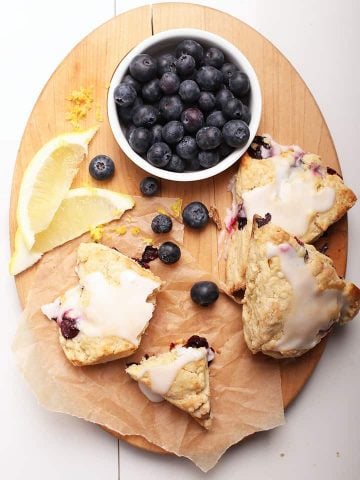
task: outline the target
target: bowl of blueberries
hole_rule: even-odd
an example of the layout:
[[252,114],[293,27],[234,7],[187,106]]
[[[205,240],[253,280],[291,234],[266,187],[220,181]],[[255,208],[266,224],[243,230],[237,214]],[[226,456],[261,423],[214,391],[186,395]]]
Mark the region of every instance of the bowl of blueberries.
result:
[[203,30],[191,29],[173,29],[156,34],[137,45],[120,63],[113,74],[108,93],[108,116],[113,135],[128,158],[148,173],[161,178],[177,181],[194,181],[212,177],[232,166],[246,150],[255,136],[260,121],[262,101],[260,87],[255,71],[245,56],[231,43],[219,36]]

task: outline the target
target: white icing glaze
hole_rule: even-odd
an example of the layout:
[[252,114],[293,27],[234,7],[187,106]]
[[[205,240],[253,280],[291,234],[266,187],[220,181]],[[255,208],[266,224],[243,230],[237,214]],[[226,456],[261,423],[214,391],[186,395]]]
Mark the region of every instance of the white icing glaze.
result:
[[285,318],[283,335],[276,344],[278,351],[284,351],[296,349],[309,349],[316,345],[318,341],[339,317],[343,303],[341,292],[334,289],[330,289],[320,292],[317,287],[316,281],[304,260],[304,256],[298,256],[294,248],[287,243],[276,245],[268,242],[266,246],[268,259],[275,256],[279,257],[281,268],[287,280],[291,284],[293,291],[293,302],[291,311]]
[[186,365],[191,362],[200,360],[202,358],[206,358],[207,354],[207,350],[205,347],[195,348],[175,347],[172,351],[176,353],[177,358],[173,361],[167,364],[150,366],[145,365],[144,364],[140,373],[140,378],[148,372],[151,384],[150,388],[152,392],[161,396],[166,395],[180,370]]
[[138,386],[140,390],[151,402],[158,403],[163,401],[164,400],[163,396],[160,395],[155,393],[149,388],[144,384],[140,382],[138,382]]
[[325,212],[331,208],[335,199],[335,192],[333,188],[325,187],[318,191],[315,189],[315,177],[312,171],[295,166],[295,162],[294,158],[291,154],[289,157],[277,157],[272,160],[276,174],[276,178],[275,182],[242,193],[244,210],[248,219],[252,219],[255,214],[263,216],[269,212],[272,218],[272,222],[294,235],[300,236],[305,234],[312,216],[317,212]]

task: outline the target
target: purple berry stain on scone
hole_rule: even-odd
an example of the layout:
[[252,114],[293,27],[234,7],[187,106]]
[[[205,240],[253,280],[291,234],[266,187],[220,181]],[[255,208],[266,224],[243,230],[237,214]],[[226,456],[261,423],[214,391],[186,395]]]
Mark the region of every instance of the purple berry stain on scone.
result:
[[266,213],[264,218],[262,217],[255,218],[255,220],[259,228],[260,228],[265,225],[271,221],[271,215],[270,213]]
[[330,175],[336,175],[340,177],[342,179],[344,178],[334,169],[330,167],[326,167],[327,173]]
[[266,142],[266,137],[260,136],[255,136],[254,140],[253,141],[248,149],[248,153],[252,158],[257,159],[262,159],[267,157],[263,156],[264,150],[262,149],[269,150],[270,150],[271,146],[271,145],[267,140]]
[[62,336],[66,339],[72,339],[76,337],[79,333],[79,329],[77,328],[76,321],[78,319],[68,316],[68,315],[70,311],[66,311],[62,316],[60,324],[60,328]]
[[140,264],[143,268],[148,269],[150,268],[149,263],[152,261],[156,260],[158,257],[158,250],[156,247],[150,246],[146,246],[146,247],[140,258],[133,257],[133,261],[134,260]]

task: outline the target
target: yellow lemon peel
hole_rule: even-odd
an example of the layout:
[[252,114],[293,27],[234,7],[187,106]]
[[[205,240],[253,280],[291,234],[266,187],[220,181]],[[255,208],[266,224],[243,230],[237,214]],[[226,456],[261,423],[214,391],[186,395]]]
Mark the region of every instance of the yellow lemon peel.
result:
[[171,211],[172,211],[175,218],[178,218],[180,215],[182,207],[182,200],[183,199],[179,198],[171,205]]
[[90,231],[90,236],[93,241],[97,243],[101,241],[103,237],[104,232],[104,228],[103,225],[100,225],[93,228],[90,228],[89,233]]

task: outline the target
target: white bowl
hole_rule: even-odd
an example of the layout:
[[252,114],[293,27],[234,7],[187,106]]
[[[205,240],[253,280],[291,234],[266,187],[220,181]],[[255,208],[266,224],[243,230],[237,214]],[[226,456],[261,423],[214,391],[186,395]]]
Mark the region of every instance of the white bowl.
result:
[[[262,103],[261,91],[256,73],[248,60],[232,43],[217,35],[203,30],[193,29],[172,29],[151,36],[140,43],[124,57],[116,69],[112,77],[108,93],[108,112],[109,122],[114,136],[123,152],[138,166],[150,174],[158,177],[175,181],[195,181],[211,177],[222,172],[234,164],[250,145],[257,131],[260,120]],[[248,142],[244,147],[236,149],[215,166],[207,169],[191,172],[177,173],[154,167],[132,149],[125,136],[125,127],[119,122],[113,97],[114,89],[121,81],[123,77],[127,74],[128,68],[133,58],[140,53],[146,53],[156,56],[163,53],[172,51],[179,42],[187,38],[195,39],[205,47],[216,46],[224,52],[226,60],[233,63],[248,75],[251,87],[249,107],[251,112],[250,135]]]

